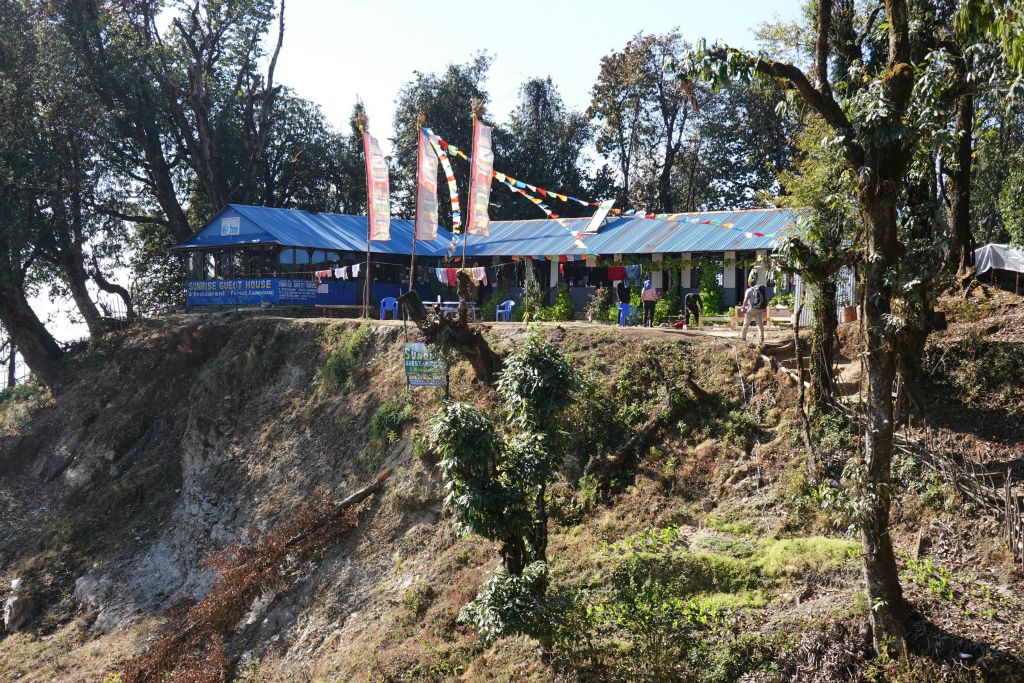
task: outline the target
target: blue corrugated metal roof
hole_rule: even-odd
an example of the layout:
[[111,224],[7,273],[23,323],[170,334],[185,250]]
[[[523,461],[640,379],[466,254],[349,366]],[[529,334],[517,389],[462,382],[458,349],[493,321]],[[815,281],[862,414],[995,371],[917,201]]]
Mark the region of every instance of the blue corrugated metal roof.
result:
[[[586,235],[584,242],[589,250],[580,249],[566,228],[557,221],[549,219],[491,222],[489,237],[470,236],[467,248],[468,256],[513,256],[677,253],[772,249],[779,232],[796,223],[798,213],[784,208],[741,211],[677,214],[678,220],[668,221],[631,217],[612,218],[597,234]],[[230,205],[178,249],[263,243],[348,251],[363,251],[366,247],[367,217],[239,205]],[[407,254],[411,252],[413,221],[393,219],[391,226],[392,240],[373,242],[374,253]],[[417,253],[426,256],[444,256],[452,234],[440,228],[436,240],[417,243]],[[237,234],[222,234],[221,220],[237,218]],[[566,219],[574,229],[582,231],[589,219]],[[706,221],[732,224],[726,228]],[[763,233],[764,237],[752,236],[755,232]]]
[[[255,244],[277,244],[285,246],[362,252],[366,250],[367,220],[366,216],[358,216],[231,204],[189,239],[175,248],[187,249]],[[373,241],[372,248],[373,253],[394,254],[411,254],[413,221],[393,219],[391,223],[391,239],[387,241]],[[445,254],[451,235],[440,232],[434,241],[418,241],[417,253],[427,256],[437,256]],[[230,221],[238,219],[237,231],[232,227],[226,235],[221,223],[226,217]]]

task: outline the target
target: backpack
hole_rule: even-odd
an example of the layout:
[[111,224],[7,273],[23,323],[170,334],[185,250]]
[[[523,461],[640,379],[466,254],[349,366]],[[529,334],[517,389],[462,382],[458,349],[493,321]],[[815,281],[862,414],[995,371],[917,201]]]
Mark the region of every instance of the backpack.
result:
[[757,285],[753,290],[751,298],[751,307],[755,309],[765,309],[767,306],[767,295],[764,285]]

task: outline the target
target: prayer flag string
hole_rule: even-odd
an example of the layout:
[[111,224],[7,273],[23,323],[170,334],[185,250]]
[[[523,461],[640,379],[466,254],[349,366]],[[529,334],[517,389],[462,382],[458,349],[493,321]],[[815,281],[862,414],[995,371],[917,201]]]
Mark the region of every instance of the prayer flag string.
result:
[[[552,219],[556,220],[573,234],[578,247],[589,250],[582,243],[582,234],[572,230],[568,222],[551,212],[550,207],[537,197],[528,192],[533,192],[549,199],[554,198],[563,202],[573,202],[583,206],[599,207],[601,202],[594,202],[546,189],[526,182],[495,170],[491,175],[511,190],[526,197]],[[729,230],[741,232],[746,239],[759,238],[777,239],[780,231],[772,233],[746,230],[735,226],[732,222],[693,216],[685,213],[661,213],[647,212],[634,209],[626,210],[612,208],[611,213],[623,217],[703,225],[713,225]],[[445,152],[470,162],[471,158],[463,151],[456,146],[447,142],[429,128],[424,128],[437,149],[439,155]]]

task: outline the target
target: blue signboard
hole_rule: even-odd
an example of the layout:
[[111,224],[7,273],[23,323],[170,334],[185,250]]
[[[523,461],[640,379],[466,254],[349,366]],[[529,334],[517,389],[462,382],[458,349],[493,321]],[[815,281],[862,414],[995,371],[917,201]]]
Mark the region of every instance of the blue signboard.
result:
[[259,304],[265,301],[276,304],[278,300],[278,280],[271,278],[260,278],[244,280],[217,280],[189,281],[186,294],[186,301],[188,305],[236,305]]
[[281,279],[277,281],[278,291],[278,303],[283,304],[312,305],[316,303],[318,286],[314,281],[305,279],[294,280],[286,279]]
[[447,386],[448,380],[447,369],[442,361],[432,358],[430,351],[424,343],[405,343],[404,354],[404,362],[407,379],[409,386]]

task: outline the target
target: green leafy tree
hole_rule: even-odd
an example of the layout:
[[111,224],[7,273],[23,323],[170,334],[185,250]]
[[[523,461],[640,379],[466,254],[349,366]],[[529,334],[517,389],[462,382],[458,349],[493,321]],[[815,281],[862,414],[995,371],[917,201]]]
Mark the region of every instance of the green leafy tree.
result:
[[578,375],[553,346],[532,334],[529,339],[507,358],[496,386],[503,403],[502,420],[495,420],[474,407],[460,403],[449,404],[441,409],[432,421],[431,441],[440,458],[440,464],[448,494],[445,502],[453,509],[462,529],[500,542],[504,570],[513,575],[520,575],[529,563],[546,560],[547,535],[546,490],[561,466],[562,450],[557,425],[557,417],[571,402]]
[[812,115],[796,144],[800,154],[793,171],[782,174],[780,180],[790,193],[780,198],[780,204],[796,209],[805,209],[792,233],[782,239],[779,250],[784,259],[782,268],[801,275],[808,287],[808,302],[812,312],[812,329],[810,358],[811,380],[811,402],[820,410],[826,410],[833,397],[834,389],[832,374],[836,351],[837,303],[836,275],[843,266],[853,266],[860,256],[861,241],[860,228],[849,172],[830,143],[827,126],[820,117]]
[[[413,79],[404,85],[397,95],[393,126],[395,132],[392,165],[392,186],[394,211],[397,216],[412,217],[415,209],[415,198],[418,134],[418,116],[421,112],[426,118],[426,124],[450,143],[462,148],[469,154],[471,149],[473,124],[471,104],[474,99],[486,104],[489,98],[485,88],[485,82],[492,60],[486,53],[479,53],[464,64],[449,64],[441,74],[414,72]],[[453,158],[451,162],[457,180],[462,206],[467,208],[469,169],[468,165]],[[451,225],[451,209],[448,202],[440,201],[438,208],[439,221],[444,225]],[[496,162],[500,157],[500,152],[495,149]]]
[[935,270],[933,255],[942,249],[944,238],[932,223],[901,222],[900,208],[908,205],[909,175],[919,147],[947,124],[949,112],[940,106],[950,77],[948,61],[931,49],[929,34],[916,32],[924,15],[937,10],[936,3],[909,3],[904,0],[888,0],[884,6],[884,21],[860,42],[861,61],[833,83],[828,67],[838,51],[833,37],[833,1],[816,2],[813,61],[809,74],[796,65],[722,46],[702,47],[689,58],[682,71],[686,79],[699,78],[710,83],[761,78],[789,89],[793,103],[799,101],[820,115],[831,129],[837,147],[854,180],[854,194],[865,223],[864,279],[866,402],[866,428],[864,432],[865,493],[860,528],[865,561],[865,580],[875,647],[880,651],[903,651],[908,615],[889,533],[890,475],[893,447],[893,390],[906,330],[918,329]]

